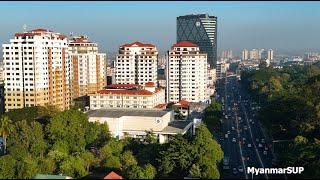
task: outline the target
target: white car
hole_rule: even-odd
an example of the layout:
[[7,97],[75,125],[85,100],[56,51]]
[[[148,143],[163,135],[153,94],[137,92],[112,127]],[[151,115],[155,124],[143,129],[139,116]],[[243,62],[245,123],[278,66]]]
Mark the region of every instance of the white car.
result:
[[230,134],[230,131],[227,131],[227,134]]
[[263,154],[266,155],[267,155],[267,151],[263,151]]
[[253,147],[252,146],[249,142],[248,147],[249,148]]
[[233,137],[232,142],[236,142],[236,138],[234,138]]
[[266,145],[265,148],[266,152],[268,149],[268,147]]
[[232,126],[232,130],[235,130],[235,128],[236,127]]
[[263,148],[262,144],[260,142],[258,145],[259,148]]
[[244,130],[247,130],[247,126],[244,126]]

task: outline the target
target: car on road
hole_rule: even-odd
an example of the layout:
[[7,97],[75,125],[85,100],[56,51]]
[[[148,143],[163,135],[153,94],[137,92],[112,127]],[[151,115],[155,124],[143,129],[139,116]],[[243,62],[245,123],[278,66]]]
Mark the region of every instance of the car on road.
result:
[[232,130],[235,130],[235,128],[236,127],[232,126]]
[[238,172],[236,168],[235,169],[234,167],[232,171],[234,175],[238,174]]
[[250,142],[247,146],[249,147],[247,148],[251,148],[252,146]]
[[242,166],[238,166],[238,171],[240,172],[244,172],[244,170]]
[[244,126],[244,130],[247,130],[247,126]]
[[267,155],[267,151],[263,151],[263,154],[266,155]]
[[254,124],[255,124],[253,120],[251,123]]
[[258,145],[259,148],[263,148],[263,146],[260,142]]
[[265,143],[265,139],[261,139],[261,143]]
[[225,138],[228,138],[228,134],[225,134]]
[[265,148],[266,152],[268,149],[268,147],[266,145]]
[[230,134],[230,131],[227,131],[227,134]]
[[252,119],[249,119],[249,122],[252,122]]
[[246,141],[246,138],[243,137],[243,139],[242,137],[243,141]]
[[233,137],[232,142],[236,142],[236,138],[234,138]]

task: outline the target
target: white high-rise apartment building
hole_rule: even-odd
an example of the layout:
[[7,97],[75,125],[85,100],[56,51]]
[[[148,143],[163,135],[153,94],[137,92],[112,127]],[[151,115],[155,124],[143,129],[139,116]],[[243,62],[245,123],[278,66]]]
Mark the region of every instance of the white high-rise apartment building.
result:
[[183,99],[190,102],[208,102],[210,98],[207,91],[208,85],[208,76],[207,69],[208,71],[207,60],[207,53],[201,53],[198,46],[188,41],[182,41],[174,45],[168,52],[167,71],[167,102],[172,102],[176,103]]
[[133,43],[120,46],[119,51],[117,55],[115,64],[116,70],[116,84],[135,84],[144,85],[145,83],[152,82],[157,84],[157,67],[158,53],[157,49],[154,45],[150,44],[146,44],[139,42],[133,42]]
[[3,49],[4,74],[5,92],[5,107],[6,111],[25,107],[36,106],[54,105],[62,110],[69,108],[70,102],[70,91],[69,87],[70,83],[70,61],[68,53],[68,41],[66,36],[44,29],[36,29],[28,32],[16,33],[13,39],[10,39],[10,43],[2,45]]
[[266,59],[270,60],[273,60],[274,56],[273,51],[274,50],[270,49],[268,51],[268,58]]
[[252,49],[250,52],[250,59],[257,60],[258,60],[260,55],[258,54],[260,54],[258,49]]
[[248,60],[249,58],[249,51],[246,49],[245,48],[242,52],[242,60]]
[[69,48],[70,56],[72,63],[72,68],[71,77],[72,81],[71,85],[72,89],[71,94],[72,98],[75,98],[86,95],[90,93],[93,93],[101,89],[106,86],[107,59],[105,53],[98,53],[98,47],[97,43],[89,42],[88,37],[84,36],[74,37],[69,43]]

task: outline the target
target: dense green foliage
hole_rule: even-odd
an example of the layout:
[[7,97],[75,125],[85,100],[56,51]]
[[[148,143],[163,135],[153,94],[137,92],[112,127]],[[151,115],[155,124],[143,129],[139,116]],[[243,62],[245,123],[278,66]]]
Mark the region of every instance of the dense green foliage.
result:
[[221,132],[221,123],[220,119],[222,118],[222,105],[219,103],[213,98],[211,103],[204,111],[204,116],[203,120],[204,122],[207,126],[211,133],[213,134],[216,132]]
[[305,166],[306,172],[302,177],[319,177],[314,174],[320,174],[320,154],[319,150],[320,130],[320,63],[308,66],[293,66],[280,69],[264,68],[257,71],[247,72],[243,72],[241,78],[242,84],[250,93],[255,100],[260,104],[261,108],[259,112],[258,117],[265,126],[269,135],[274,139],[289,140],[293,143],[289,143],[288,146],[277,152],[280,157],[280,163],[284,166]]
[[[61,174],[77,178],[81,178],[87,176],[90,171],[104,173],[108,173],[113,170],[125,178],[140,179],[147,179],[167,177],[172,178],[190,176],[209,178],[219,178],[219,173],[217,165],[223,157],[223,153],[219,144],[213,139],[211,134],[204,124],[198,128],[195,136],[183,135],[179,135],[173,136],[171,142],[164,144],[159,144],[153,132],[147,132],[147,136],[144,142],[128,137],[122,140],[117,140],[111,137],[109,133],[107,124],[101,124],[89,122],[87,115],[75,109],[59,112],[50,108],[34,107],[11,111],[1,118],[1,136],[7,138],[7,151],[6,155],[0,157],[0,178],[19,178],[26,179],[33,178],[37,173],[46,174]],[[19,113],[25,115],[20,118]]]

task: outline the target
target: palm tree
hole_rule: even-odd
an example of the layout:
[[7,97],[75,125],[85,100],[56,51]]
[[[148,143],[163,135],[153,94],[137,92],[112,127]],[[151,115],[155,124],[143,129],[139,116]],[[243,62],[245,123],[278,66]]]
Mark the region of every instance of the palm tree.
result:
[[4,153],[6,153],[6,140],[9,134],[13,131],[13,127],[12,122],[9,118],[8,116],[2,116],[0,120],[0,133],[3,139],[4,145]]

